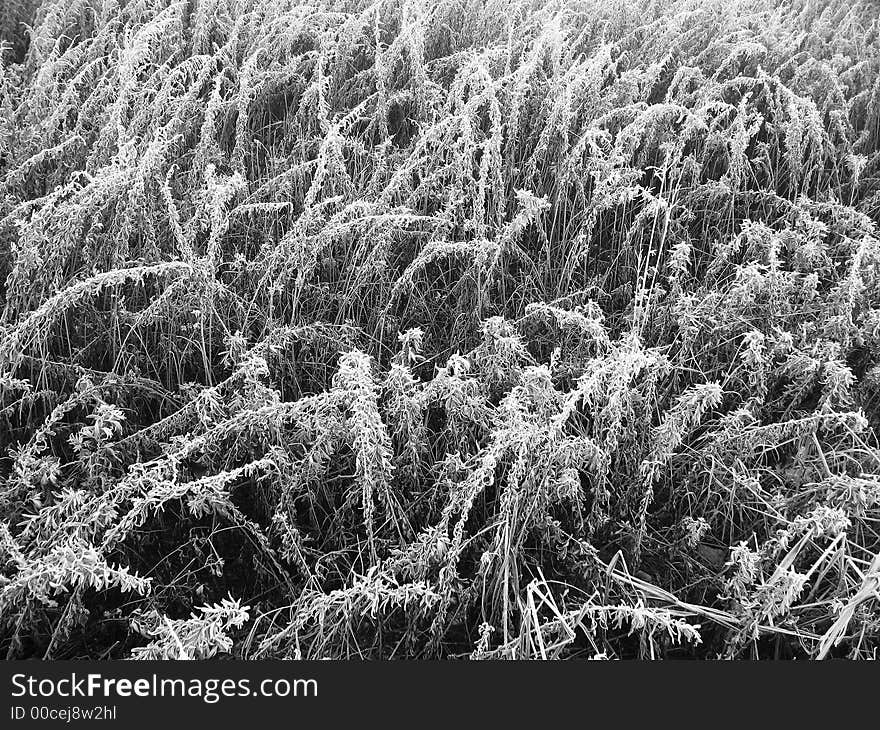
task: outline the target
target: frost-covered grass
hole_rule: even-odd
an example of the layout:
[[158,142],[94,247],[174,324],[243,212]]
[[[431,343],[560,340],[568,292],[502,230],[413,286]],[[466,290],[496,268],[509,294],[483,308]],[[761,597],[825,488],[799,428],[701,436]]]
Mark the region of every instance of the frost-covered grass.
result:
[[238,657],[449,658],[873,657],[880,643],[880,449],[880,27],[876,2],[801,0],[438,0],[334,1],[303,5],[281,0],[2,0],[0,18],[0,649],[7,657]]

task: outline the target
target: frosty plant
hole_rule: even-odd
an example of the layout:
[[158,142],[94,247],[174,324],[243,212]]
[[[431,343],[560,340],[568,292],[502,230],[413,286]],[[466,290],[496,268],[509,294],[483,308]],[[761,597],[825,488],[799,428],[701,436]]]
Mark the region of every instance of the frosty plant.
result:
[[880,21],[873,0],[772,0],[577,0],[365,0],[180,2],[176,0],[0,0],[0,649],[7,658],[665,658],[869,658],[880,643],[880,535]]

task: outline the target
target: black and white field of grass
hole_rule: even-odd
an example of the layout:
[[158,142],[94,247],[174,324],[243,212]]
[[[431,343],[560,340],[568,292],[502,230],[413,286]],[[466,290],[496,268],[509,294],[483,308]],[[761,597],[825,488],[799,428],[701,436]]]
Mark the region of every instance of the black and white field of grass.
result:
[[144,0],[0,0],[0,658],[703,659],[877,658],[880,633],[880,8],[862,0]]

